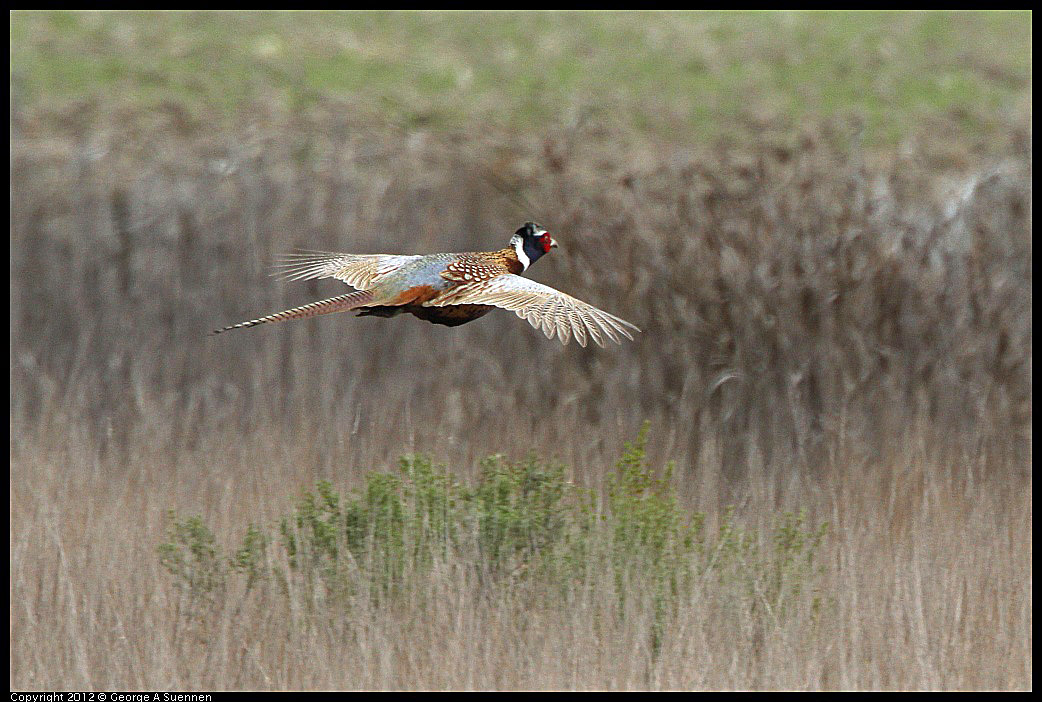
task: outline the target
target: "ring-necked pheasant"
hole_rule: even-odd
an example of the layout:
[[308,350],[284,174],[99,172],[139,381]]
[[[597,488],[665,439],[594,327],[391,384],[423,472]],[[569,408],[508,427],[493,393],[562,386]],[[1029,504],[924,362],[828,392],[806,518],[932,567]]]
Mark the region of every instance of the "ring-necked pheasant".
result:
[[558,244],[545,229],[530,221],[515,232],[506,248],[497,251],[419,255],[362,255],[341,253],[311,252],[288,255],[282,265],[285,280],[336,278],[359,290],[219,329],[216,333],[268,323],[358,309],[358,314],[391,317],[404,312],[436,324],[455,326],[477,319],[497,307],[512,311],[551,338],[556,334],[564,345],[572,335],[584,347],[588,336],[603,347],[605,337],[619,344],[622,336],[632,339],[631,331],[640,331],[636,326],[555,289],[519,275]]

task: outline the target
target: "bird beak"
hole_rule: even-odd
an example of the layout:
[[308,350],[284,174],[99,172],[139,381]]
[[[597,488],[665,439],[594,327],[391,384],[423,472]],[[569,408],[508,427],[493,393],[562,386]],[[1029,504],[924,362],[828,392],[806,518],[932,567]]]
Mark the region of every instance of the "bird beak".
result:
[[550,247],[552,248],[556,248],[558,247],[558,243],[552,238],[551,237]]

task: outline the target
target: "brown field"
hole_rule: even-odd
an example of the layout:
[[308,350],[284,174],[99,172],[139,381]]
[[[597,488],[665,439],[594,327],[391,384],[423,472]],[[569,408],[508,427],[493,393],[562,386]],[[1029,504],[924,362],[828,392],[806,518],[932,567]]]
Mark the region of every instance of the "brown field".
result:
[[[391,127],[340,102],[320,100],[296,112],[261,105],[237,126],[208,129],[176,108],[144,112],[84,101],[11,112],[10,685],[16,689],[1024,689],[1031,688],[1032,171],[1030,114],[1012,113],[1000,133],[952,144],[930,127],[902,147],[862,146],[857,121],[829,118],[794,125],[756,124],[741,143],[678,144],[589,118],[526,131],[476,123],[466,130]],[[271,528],[320,479],[345,492],[406,454],[429,454],[464,482],[477,480],[479,459],[494,453],[556,461],[603,506],[615,461],[646,420],[650,466],[676,465],[670,480],[682,510],[724,525],[728,509],[753,538],[768,544],[779,514],[806,510],[808,524],[828,524],[812,574],[782,617],[708,579],[678,597],[665,625],[647,611],[652,579],[589,572],[563,595],[520,576],[490,591],[463,550],[437,561],[403,597],[338,605],[302,591],[232,586],[200,613],[163,567],[157,551],[169,528],[168,510],[204,518],[224,551],[235,550],[249,523]],[[499,248],[527,218],[543,223],[562,245],[532,269],[533,277],[636,323],[644,332],[618,348],[560,346],[505,311],[452,330],[414,320],[332,316],[209,337],[211,329],[345,291],[335,280],[285,284],[269,277],[271,259],[292,248],[401,253]]]

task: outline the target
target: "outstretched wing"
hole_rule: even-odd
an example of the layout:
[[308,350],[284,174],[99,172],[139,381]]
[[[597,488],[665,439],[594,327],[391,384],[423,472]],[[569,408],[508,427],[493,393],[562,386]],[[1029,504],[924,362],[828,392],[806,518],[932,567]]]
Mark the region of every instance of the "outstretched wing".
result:
[[424,304],[424,306],[443,306],[465,304],[491,305],[512,311],[551,338],[556,334],[564,345],[573,334],[582,347],[586,345],[587,333],[599,345],[604,346],[604,337],[620,344],[622,336],[632,340],[631,331],[640,331],[635,325],[548,286],[514,274],[504,274],[480,283],[461,286]]
[[381,254],[361,255],[330,252],[302,251],[281,256],[276,266],[277,270],[276,274],[283,279],[295,281],[328,278],[334,278],[360,290],[368,290],[378,278],[420,257],[413,255],[393,255]]

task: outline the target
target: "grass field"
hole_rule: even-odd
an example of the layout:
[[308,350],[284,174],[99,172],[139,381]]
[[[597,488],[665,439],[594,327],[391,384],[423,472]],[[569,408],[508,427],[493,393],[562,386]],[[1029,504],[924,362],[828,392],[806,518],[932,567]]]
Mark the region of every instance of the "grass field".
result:
[[741,137],[771,124],[788,125],[819,116],[861,117],[869,144],[894,145],[928,121],[941,120],[972,140],[1003,128],[1007,112],[1030,111],[1031,13],[893,13],[871,12],[795,13],[279,13],[17,13],[12,16],[12,79],[29,104],[83,99],[155,109],[172,102],[194,119],[210,124],[215,117],[231,123],[258,102],[271,102],[295,111],[331,99],[341,99],[393,123],[462,130],[480,122],[528,131],[586,118],[661,139],[680,132],[681,138]]
[[[1031,685],[1032,294],[1031,15],[1024,13],[436,13],[15,13],[11,17],[11,688],[18,689],[1028,689]],[[613,349],[561,347],[506,311],[451,330],[408,319],[329,317],[209,337],[210,329],[344,291],[329,281],[283,284],[267,275],[274,255],[295,248],[397,253],[498,248],[528,218],[547,226],[561,244],[531,275],[640,325],[636,340]]]

